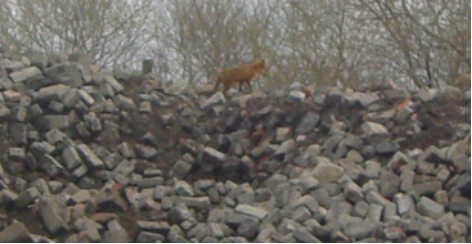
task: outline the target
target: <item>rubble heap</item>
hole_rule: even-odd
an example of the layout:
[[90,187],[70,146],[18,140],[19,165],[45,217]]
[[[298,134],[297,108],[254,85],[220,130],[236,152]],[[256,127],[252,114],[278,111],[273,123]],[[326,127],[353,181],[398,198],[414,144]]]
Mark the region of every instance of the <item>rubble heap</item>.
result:
[[237,93],[228,101],[219,93],[209,97],[197,93],[174,95],[155,85],[146,86],[151,76],[101,70],[84,54],[63,55],[28,52],[23,56],[16,56],[4,51],[0,55],[0,208],[0,242],[32,241],[107,242],[350,242],[358,241],[441,242],[470,241],[470,91],[465,92],[450,87],[443,91],[428,89],[411,92],[389,86],[372,90],[353,91],[334,88],[309,92],[297,82],[283,91],[249,94]]

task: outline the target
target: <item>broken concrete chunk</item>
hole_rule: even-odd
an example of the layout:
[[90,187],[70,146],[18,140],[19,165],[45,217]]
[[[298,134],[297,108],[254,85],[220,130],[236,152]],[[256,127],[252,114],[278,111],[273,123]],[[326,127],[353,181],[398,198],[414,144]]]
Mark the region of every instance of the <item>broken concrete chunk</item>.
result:
[[15,243],[28,242],[32,239],[30,237],[30,233],[23,223],[20,222],[16,222],[10,225],[9,225],[4,229],[0,232],[0,242],[3,243]]
[[16,72],[10,74],[10,78],[16,83],[19,82],[23,82],[27,80],[38,76],[42,76],[42,74],[41,70],[36,67],[29,67]]
[[94,169],[100,169],[104,167],[104,164],[102,160],[85,144],[81,144],[77,146],[78,151],[80,152],[85,159],[88,166]]
[[329,183],[337,181],[340,177],[344,175],[344,169],[336,165],[329,162],[322,161],[316,166],[312,172],[314,177],[320,182],[323,183]]
[[50,79],[62,84],[68,85],[74,87],[79,87],[83,85],[82,76],[79,70],[79,66],[77,64],[73,63],[61,63],[47,69],[46,69],[45,73],[46,77],[50,78]]
[[64,229],[68,227],[65,221],[66,206],[65,202],[55,197],[43,197],[39,199],[39,209],[41,218],[45,226],[49,233],[55,234]]
[[240,204],[235,208],[236,212],[237,212],[251,216],[256,218],[260,220],[264,219],[267,215],[269,213],[265,210],[260,208],[258,208],[248,205],[244,204]]
[[295,131],[298,134],[306,134],[313,130],[319,124],[320,120],[320,116],[312,112],[308,112],[298,125]]
[[209,147],[207,147],[203,150],[202,161],[202,167],[205,171],[210,172],[214,167],[223,165],[226,159],[226,155],[213,148]]
[[420,201],[417,205],[417,210],[420,214],[436,219],[440,218],[444,213],[445,212],[444,207],[430,199],[426,197],[421,197]]
[[382,125],[377,123],[371,122],[366,122],[362,125],[362,129],[365,135],[370,136],[388,136],[389,134],[386,128]]

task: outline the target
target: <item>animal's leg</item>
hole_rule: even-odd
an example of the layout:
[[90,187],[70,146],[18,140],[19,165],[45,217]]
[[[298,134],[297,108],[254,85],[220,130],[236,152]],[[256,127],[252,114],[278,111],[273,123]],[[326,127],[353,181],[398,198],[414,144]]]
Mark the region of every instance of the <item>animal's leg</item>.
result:
[[250,81],[247,81],[247,85],[249,86],[251,92],[253,92],[252,85],[251,87]]
[[230,86],[230,82],[226,82],[228,83],[223,83],[223,91],[222,91],[224,96],[225,96],[226,99],[227,97],[226,92],[230,89],[231,85]]
[[243,84],[243,82],[239,82],[239,92],[241,92]]

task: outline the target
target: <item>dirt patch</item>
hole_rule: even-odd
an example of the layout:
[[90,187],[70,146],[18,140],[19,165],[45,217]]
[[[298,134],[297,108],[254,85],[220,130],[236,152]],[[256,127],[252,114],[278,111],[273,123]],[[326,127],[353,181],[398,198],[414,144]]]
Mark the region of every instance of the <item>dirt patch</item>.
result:
[[453,127],[458,124],[470,124],[470,118],[471,114],[470,105],[470,101],[466,101],[457,99],[438,99],[428,103],[418,104],[416,108],[417,119],[422,125],[420,133],[413,135],[408,135],[406,130],[404,127],[399,133],[394,135],[394,137],[403,137],[407,139],[400,143],[401,150],[406,150],[418,148],[425,149],[432,145],[439,146],[440,141],[453,141],[461,139],[456,137],[456,128]]

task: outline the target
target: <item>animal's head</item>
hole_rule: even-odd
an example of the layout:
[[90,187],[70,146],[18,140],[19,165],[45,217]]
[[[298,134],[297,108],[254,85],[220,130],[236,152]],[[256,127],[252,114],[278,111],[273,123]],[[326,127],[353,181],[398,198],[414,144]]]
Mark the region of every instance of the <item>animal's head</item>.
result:
[[264,72],[269,68],[266,65],[265,61],[263,60],[258,59],[256,60],[252,63],[253,70],[258,73],[262,74],[266,73]]

